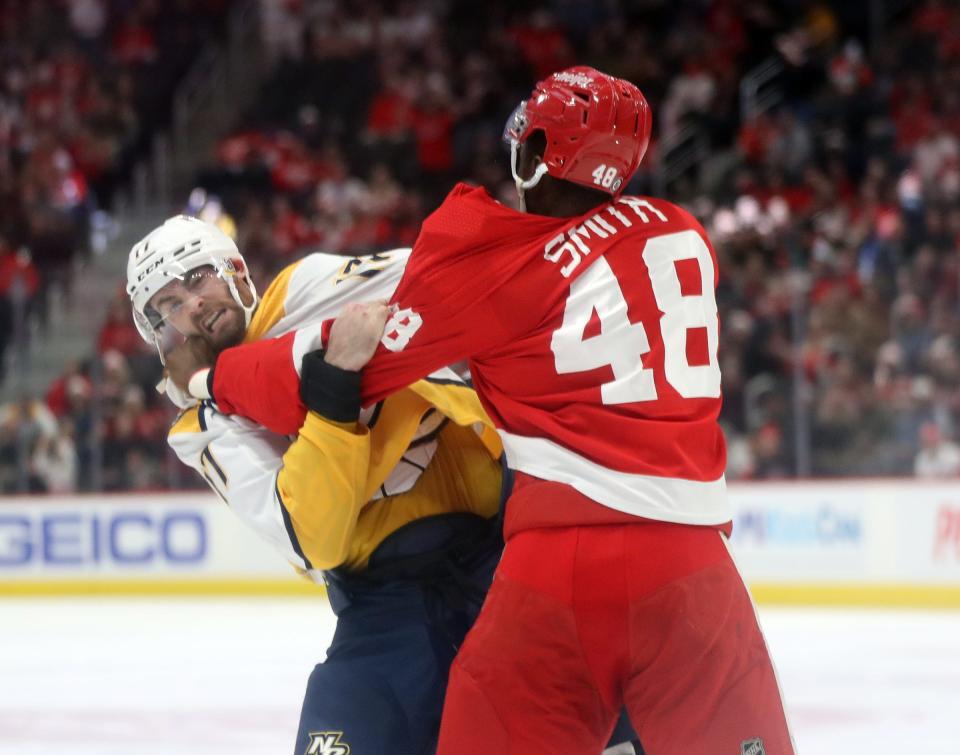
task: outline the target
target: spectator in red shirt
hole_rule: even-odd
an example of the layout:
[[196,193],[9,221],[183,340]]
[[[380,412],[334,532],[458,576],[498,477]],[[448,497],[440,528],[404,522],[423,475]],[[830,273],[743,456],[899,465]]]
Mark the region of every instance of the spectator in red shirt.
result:
[[318,182],[332,176],[336,176],[345,172],[336,153],[331,155],[329,149],[325,149],[320,159],[298,139],[291,139],[284,149],[280,150],[278,157],[272,166],[271,177],[273,185],[278,191],[300,196],[304,196],[311,191]]
[[48,407],[58,419],[68,416],[73,408],[77,397],[88,398],[92,392],[92,385],[88,376],[78,363],[72,362],[67,364],[62,375],[52,382],[45,397],[45,402]]
[[18,305],[24,307],[21,311],[25,313],[27,304],[39,287],[40,277],[30,258],[29,252],[22,250],[15,252],[7,245],[6,240],[0,237],[0,378],[4,371],[4,357],[7,349],[16,336],[14,330],[16,319],[15,312]]
[[381,90],[374,97],[369,108],[366,126],[366,136],[369,141],[383,140],[398,141],[407,138],[413,124],[414,112],[408,97],[402,88],[400,80],[396,75],[388,75]]
[[129,315],[129,309],[124,299],[114,298],[110,303],[106,320],[99,333],[97,344],[97,350],[100,355],[110,351],[116,351],[128,357],[143,352],[144,343],[137,331]]
[[741,128],[738,137],[738,145],[741,153],[748,163],[761,164],[766,157],[770,144],[775,137],[777,132],[770,118],[765,115],[760,115],[755,118],[746,121]]
[[451,171],[454,165],[453,132],[455,114],[449,100],[446,82],[439,76],[428,82],[422,105],[415,107],[413,115],[413,128],[417,146],[417,155],[419,166],[425,174],[443,175]]
[[245,166],[249,158],[262,148],[266,140],[262,132],[256,131],[245,131],[229,135],[221,140],[217,147],[217,159],[222,166],[233,171],[241,171]]
[[282,258],[292,257],[297,251],[316,240],[316,235],[308,220],[300,213],[295,210],[288,199],[282,196],[277,196],[273,203],[273,239],[276,250]]
[[568,66],[572,61],[572,51],[569,41],[561,28],[557,26],[548,10],[539,10],[532,13],[527,22],[512,30],[512,36],[523,58],[533,70],[536,78],[539,79]]
[[154,62],[157,58],[157,48],[155,36],[152,29],[144,22],[141,12],[136,8],[130,11],[115,33],[112,42],[112,52],[115,59],[122,65],[142,65]]

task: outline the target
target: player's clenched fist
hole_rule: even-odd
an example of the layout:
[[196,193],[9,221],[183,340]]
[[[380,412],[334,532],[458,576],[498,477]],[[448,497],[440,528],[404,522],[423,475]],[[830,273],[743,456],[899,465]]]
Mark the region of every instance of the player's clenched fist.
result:
[[216,360],[216,355],[210,345],[204,338],[197,336],[188,336],[180,344],[165,354],[165,376],[175,384],[182,391],[186,392],[191,377],[199,370],[213,366]]
[[326,362],[341,369],[353,371],[360,370],[372,357],[381,339],[385,325],[392,309],[385,301],[347,304],[332,325],[325,355]]

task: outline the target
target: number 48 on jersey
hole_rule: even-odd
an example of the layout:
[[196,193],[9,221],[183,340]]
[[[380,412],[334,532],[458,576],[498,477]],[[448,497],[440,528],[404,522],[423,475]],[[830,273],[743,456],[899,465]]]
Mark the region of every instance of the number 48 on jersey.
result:
[[[720,372],[717,359],[718,329],[717,307],[713,291],[714,265],[710,251],[697,231],[688,230],[651,238],[645,242],[641,257],[646,266],[657,307],[661,313],[659,326],[664,347],[663,373],[667,382],[684,398],[715,398],[720,396]],[[553,334],[551,342],[557,373],[564,374],[583,372],[610,365],[615,379],[600,386],[603,404],[613,404],[652,401],[658,398],[653,369],[644,366],[641,357],[651,351],[648,336],[643,323],[631,323],[628,316],[628,305],[619,281],[605,258],[600,256],[571,285],[561,325]],[[697,328],[706,329],[708,364],[690,365],[687,358],[688,330]],[[700,273],[700,294],[683,295],[676,265],[681,260],[694,260]],[[599,319],[602,332],[587,338],[582,335],[595,310]]]

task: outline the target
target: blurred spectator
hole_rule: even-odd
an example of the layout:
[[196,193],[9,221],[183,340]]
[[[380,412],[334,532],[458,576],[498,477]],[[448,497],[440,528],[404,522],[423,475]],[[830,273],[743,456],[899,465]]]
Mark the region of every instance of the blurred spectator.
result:
[[60,422],[58,434],[53,437],[43,437],[38,440],[30,461],[33,473],[40,483],[44,491],[50,493],[73,493],[76,489],[77,456],[72,434],[72,425],[68,422]]
[[45,484],[30,464],[31,457],[38,446],[55,441],[59,430],[56,418],[42,402],[34,399],[26,398],[0,406],[0,490],[6,493],[18,492],[42,492]]
[[921,442],[921,449],[917,455],[914,464],[914,472],[917,477],[928,478],[954,478],[960,476],[960,446],[944,438],[936,423],[928,422],[923,425],[920,432]]
[[95,45],[102,36],[106,28],[108,17],[108,9],[106,0],[68,0],[70,26],[77,37],[91,50],[96,49]]
[[405,93],[400,79],[396,72],[384,71],[385,80],[381,89],[372,99],[368,111],[365,136],[368,142],[402,142],[408,135],[413,125],[413,104],[409,96]]
[[102,355],[110,351],[115,351],[127,357],[146,351],[152,352],[143,340],[133,323],[130,313],[129,301],[126,296],[125,292],[121,292],[110,302],[106,320],[100,331],[97,341],[97,352]]
[[520,54],[531,70],[535,79],[541,79],[554,72],[574,63],[574,55],[565,30],[559,26],[545,7],[534,11],[520,23],[509,31]]
[[15,325],[25,329],[26,323],[25,316],[28,310],[30,300],[36,293],[39,286],[39,275],[26,250],[13,251],[0,236],[0,381],[4,377],[6,352],[16,336],[23,337],[23,333],[15,333]]
[[425,174],[446,177],[454,166],[453,141],[453,129],[456,117],[451,102],[445,79],[438,75],[429,76],[422,97],[414,106],[412,116],[412,126],[416,144],[418,165]]
[[126,15],[113,35],[111,51],[114,58],[123,65],[134,65],[147,64],[156,60],[158,53],[156,41],[153,29],[146,23],[139,8],[134,7]]

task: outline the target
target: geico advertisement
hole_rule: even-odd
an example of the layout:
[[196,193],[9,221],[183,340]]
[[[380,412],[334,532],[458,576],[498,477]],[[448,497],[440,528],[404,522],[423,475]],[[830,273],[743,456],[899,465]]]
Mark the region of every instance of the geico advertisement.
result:
[[[854,482],[784,483],[729,485],[734,518],[732,549],[746,578],[752,581],[794,581],[960,583],[960,483],[922,483],[911,481]],[[211,494],[180,494],[13,498],[0,501],[0,580],[119,578],[296,578],[288,564]]]
[[226,507],[211,495],[126,496],[29,499],[6,499],[0,506],[0,579],[57,577],[61,578],[117,575],[130,576],[255,576],[274,577],[292,574],[290,567],[252,532],[246,529]]

